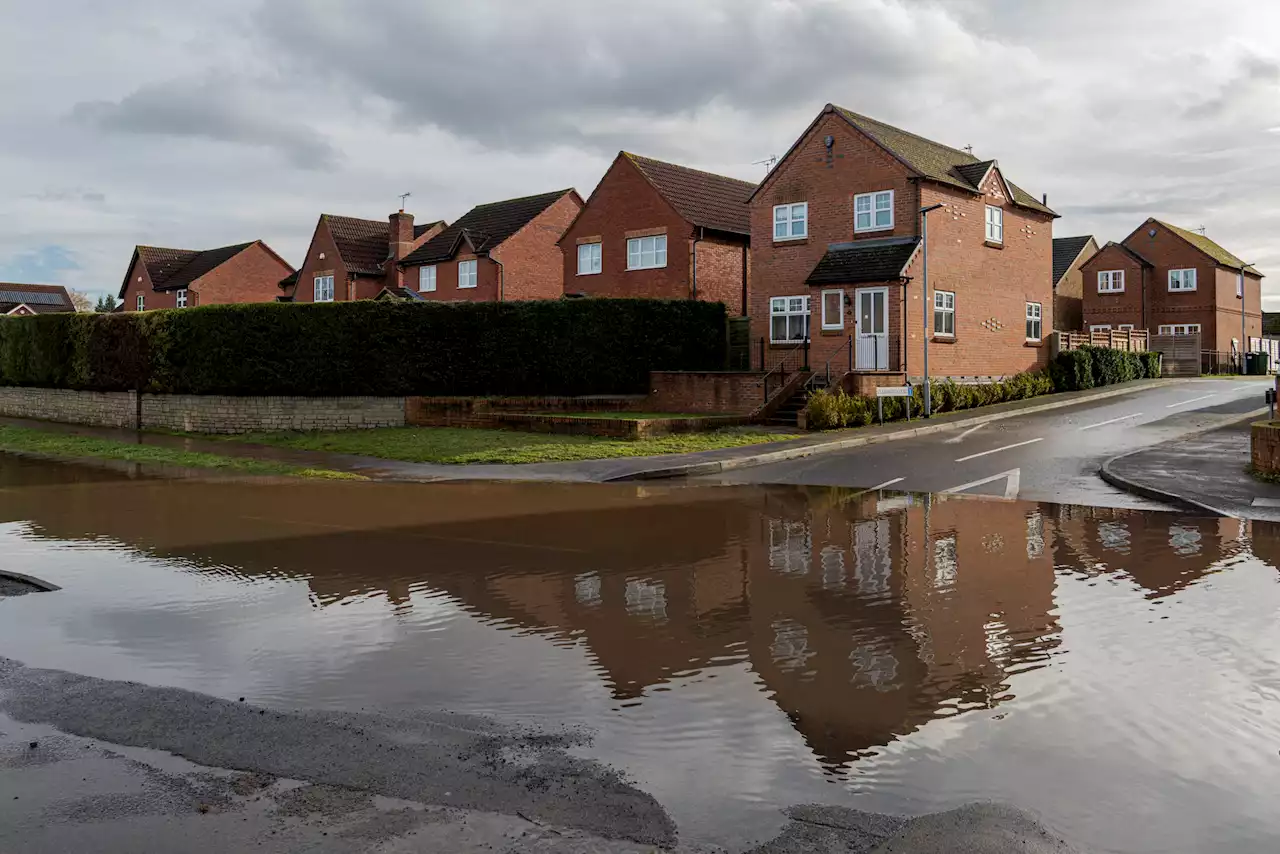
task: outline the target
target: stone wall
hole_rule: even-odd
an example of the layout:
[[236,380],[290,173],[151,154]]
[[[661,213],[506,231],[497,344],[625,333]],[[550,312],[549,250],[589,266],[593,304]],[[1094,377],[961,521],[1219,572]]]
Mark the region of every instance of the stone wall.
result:
[[0,416],[38,419],[94,426],[132,428],[136,426],[137,412],[136,395],[132,392],[100,392],[21,387],[0,387]]
[[230,434],[274,430],[341,430],[405,426],[405,399],[401,397],[307,397],[273,396],[249,397],[204,395],[143,395],[139,426],[137,399],[133,392],[99,392],[36,388],[0,387],[0,416],[30,418],[95,426],[133,428],[138,426],[194,432]]
[[764,402],[763,374],[756,372],[650,372],[650,394],[645,405],[646,410],[656,412],[702,413],[728,415],[748,415],[760,408]]

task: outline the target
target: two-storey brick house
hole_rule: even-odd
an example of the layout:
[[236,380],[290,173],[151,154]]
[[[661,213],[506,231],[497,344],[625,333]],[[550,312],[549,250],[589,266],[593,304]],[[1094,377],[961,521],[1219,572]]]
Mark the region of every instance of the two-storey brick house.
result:
[[723,302],[732,314],[747,313],[750,230],[748,201],[756,184],[624,152],[619,153],[560,242],[564,257],[565,293],[587,296],[692,299]]
[[402,259],[404,289],[415,291],[419,298],[432,301],[498,301],[560,298],[564,293],[564,261],[558,242],[584,204],[576,190],[570,189],[479,205]]
[[1081,331],[1083,327],[1083,274],[1081,270],[1082,264],[1099,251],[1099,246],[1092,235],[1057,238],[1053,239],[1053,266],[1054,300],[1053,329],[1060,331]]
[[375,298],[384,288],[399,288],[403,283],[403,271],[399,264],[406,256],[445,229],[447,223],[436,221],[415,225],[413,214],[400,210],[383,221],[322,214],[317,224],[304,261],[296,274],[279,282],[284,298],[297,302],[328,302]]
[[203,305],[275,301],[279,293],[278,284],[283,277],[292,274],[293,268],[262,241],[258,241],[206,250],[185,250],[138,245],[135,249],[119,292],[122,311],[141,311],[162,308],[183,308]]
[[[1145,329],[1156,334],[1200,334],[1202,350],[1224,353],[1240,353],[1242,309],[1246,339],[1262,339],[1261,273],[1205,235],[1150,218],[1120,243],[1110,242],[1084,263],[1084,322],[1087,329]],[[1239,287],[1242,277],[1244,297],[1242,306]],[[1251,344],[1246,353],[1257,349]]]
[[[996,377],[1031,369],[1047,362],[1047,339],[1053,327],[1052,224],[1057,215],[1042,202],[1007,180],[998,164],[828,104],[756,190],[751,200],[752,339],[767,341],[765,364],[776,364],[808,334],[811,340],[811,364],[842,363],[839,354],[852,336],[854,369],[921,375],[924,335],[928,336],[931,376]],[[939,206],[928,214],[929,295],[922,296],[921,209]]]

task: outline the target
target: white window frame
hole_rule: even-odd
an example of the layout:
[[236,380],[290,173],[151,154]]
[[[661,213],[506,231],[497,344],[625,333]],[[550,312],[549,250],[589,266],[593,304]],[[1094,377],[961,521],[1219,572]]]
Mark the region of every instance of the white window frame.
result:
[[[775,242],[804,239],[808,237],[808,221],[807,202],[789,203],[773,206],[773,238]],[[779,236],[779,226],[783,228]]]
[[[894,190],[885,190],[854,195],[854,232],[859,233],[892,230],[894,226]],[[860,225],[860,219],[864,214],[867,218],[867,225]],[[887,221],[881,223],[880,214],[887,212]]]
[[597,242],[579,244],[577,248],[578,255],[577,262],[577,275],[598,275],[602,273],[602,244]]
[[1184,335],[1197,334],[1201,332],[1201,324],[1166,324],[1159,326],[1159,334],[1164,335],[1173,335],[1177,336]]
[[[1041,303],[1033,302],[1026,302],[1026,321],[1028,326],[1026,340],[1030,342],[1039,342],[1043,340],[1043,307]],[[1034,323],[1037,334],[1033,337],[1030,333],[1030,325]]]
[[[821,295],[821,309],[822,313],[821,326],[822,330],[841,330],[845,328],[844,291],[840,289],[834,290],[822,290]],[[828,295],[837,295],[839,299],[837,316],[834,321],[829,320],[827,300]]]
[[1127,332],[1132,332],[1135,328],[1135,324],[1119,324],[1117,328],[1118,331]]
[[985,241],[1003,244],[1003,209],[997,206],[990,205],[986,205],[985,220]]
[[437,289],[438,277],[436,265],[426,265],[419,268],[419,292],[435,292]]
[[176,290],[176,308],[186,308],[188,304],[188,290],[184,288]]
[[1108,293],[1122,293],[1125,289],[1125,278],[1123,270],[1110,270],[1106,271],[1099,271],[1097,275],[1097,289],[1099,294]]
[[460,289],[475,289],[478,285],[478,259],[471,259],[458,262],[458,282],[457,287]]
[[[1197,273],[1195,268],[1183,268],[1181,269],[1171,269],[1168,274],[1168,292],[1193,292],[1197,290]],[[1186,286],[1187,274],[1190,274],[1190,287]],[[1175,274],[1177,274],[1178,286],[1175,287]]]
[[319,275],[314,277],[313,301],[318,303],[323,302],[333,302],[335,298],[334,287],[334,275]]
[[1101,331],[1110,332],[1112,328],[1111,324],[1091,324],[1089,328],[1091,333]]
[[[936,290],[934,294],[934,309],[933,332],[934,337],[955,338],[955,292]],[[939,319],[950,318],[950,331],[939,331]]]
[[[794,344],[807,338],[810,319],[810,297],[806,295],[798,296],[772,297],[770,301],[770,340],[772,344]],[[778,317],[787,317],[788,338],[779,339],[774,337],[774,319]],[[789,317],[803,317],[803,336],[798,338],[789,337],[791,325]]]
[[656,235],[627,239],[627,270],[659,269],[667,267],[667,234]]
[[145,310],[145,294],[139,293],[136,299],[136,310],[140,312]]

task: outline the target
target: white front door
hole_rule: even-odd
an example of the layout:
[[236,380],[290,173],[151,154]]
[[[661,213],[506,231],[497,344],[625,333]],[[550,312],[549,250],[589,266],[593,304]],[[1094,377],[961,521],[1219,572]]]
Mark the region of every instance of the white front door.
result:
[[856,290],[857,321],[856,346],[856,371],[888,371],[888,288],[869,288]]

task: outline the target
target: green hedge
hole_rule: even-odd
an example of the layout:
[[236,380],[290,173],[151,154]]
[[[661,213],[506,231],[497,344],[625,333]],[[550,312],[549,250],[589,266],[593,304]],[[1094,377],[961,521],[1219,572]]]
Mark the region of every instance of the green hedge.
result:
[[1085,346],[1075,350],[1060,352],[1049,369],[1056,391],[1070,391],[1087,389],[1144,378],[1159,378],[1161,371],[1160,354],[1153,352],[1138,353],[1098,347]]
[[142,389],[159,393],[334,396],[343,395],[566,395],[644,393],[650,370],[723,370],[727,359],[727,318],[723,305],[693,301],[587,299],[499,303],[439,304],[365,301],[327,304],[247,304],[120,314],[60,314],[0,319],[0,384],[98,390]]
[[[1020,374],[995,382],[975,385],[959,384],[947,379],[931,382],[931,400],[934,413],[957,411],[1009,401],[1025,399],[1054,392],[1054,384],[1047,373],[1038,371]],[[820,390],[810,396],[807,409],[809,427],[816,429],[827,429],[864,426],[878,420],[879,414],[876,399],[846,394],[842,389],[835,392]],[[883,403],[885,421],[906,418],[906,398],[884,398]],[[923,412],[923,385],[913,386],[911,409],[913,417]]]

